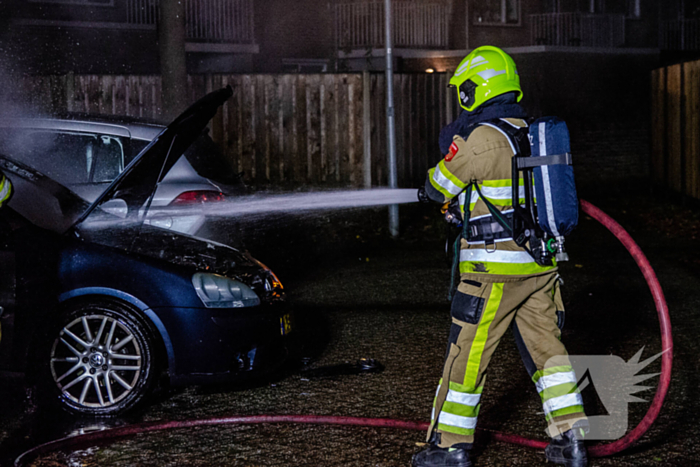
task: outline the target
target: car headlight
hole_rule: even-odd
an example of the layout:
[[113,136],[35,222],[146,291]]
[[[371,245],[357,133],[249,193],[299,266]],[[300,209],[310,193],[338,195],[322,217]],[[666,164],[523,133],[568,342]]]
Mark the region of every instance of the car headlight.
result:
[[220,275],[205,273],[195,273],[192,278],[193,285],[198,296],[207,308],[237,308],[257,306],[260,305],[260,298],[248,286],[240,282]]
[[268,269],[268,277],[265,282],[266,290],[269,292],[277,290],[282,291],[284,288],[281,282],[276,275],[272,271]]

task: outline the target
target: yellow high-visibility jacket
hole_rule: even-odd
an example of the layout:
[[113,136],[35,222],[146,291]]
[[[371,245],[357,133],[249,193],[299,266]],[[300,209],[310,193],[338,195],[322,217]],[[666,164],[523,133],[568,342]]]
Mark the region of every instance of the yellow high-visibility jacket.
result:
[[[449,154],[427,173],[426,192],[431,199],[442,203],[449,202],[458,195],[463,215],[465,206],[469,209],[471,222],[491,216],[487,206],[479,196],[476,189],[471,189],[471,199],[467,200],[465,188],[472,183],[477,184],[482,194],[505,215],[512,210],[512,158],[515,152],[507,135],[496,126],[487,123],[477,126],[466,139],[455,135]],[[459,268],[462,279],[490,282],[505,282],[556,271],[556,263],[552,266],[541,266],[522,248],[515,243],[512,238],[502,238],[488,245],[483,242],[472,242],[462,238],[461,243]],[[520,119],[501,119],[514,127],[525,128],[527,123]],[[525,204],[523,180],[519,183],[521,204]]]

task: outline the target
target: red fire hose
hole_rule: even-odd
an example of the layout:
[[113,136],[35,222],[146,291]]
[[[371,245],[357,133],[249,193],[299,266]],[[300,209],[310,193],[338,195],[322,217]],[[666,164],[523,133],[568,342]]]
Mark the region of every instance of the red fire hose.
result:
[[[611,231],[629,252],[641,270],[653,296],[659,320],[663,350],[660,379],[654,399],[641,422],[631,431],[622,438],[611,443],[591,446],[588,450],[591,457],[605,457],[622,451],[628,448],[640,438],[651,426],[658,417],[670,383],[673,352],[673,346],[670,319],[667,304],[661,287],[654,271],[643,252],[626,230],[613,219],[598,208],[587,201],[581,200],[581,206],[583,211]],[[493,433],[494,439],[514,444],[544,449],[548,443],[544,441],[537,441],[514,435],[499,433]]]
[[[144,423],[90,433],[83,435],[64,438],[40,445],[20,455],[15,462],[15,466],[21,466],[43,454],[58,450],[83,448],[99,443],[142,433],[201,426],[270,423],[289,423],[377,427],[424,431],[428,429],[429,423],[388,419],[329,416],[301,415],[253,415],[178,421]],[[601,223],[616,236],[630,253],[641,270],[653,296],[660,323],[663,353],[662,357],[660,381],[653,401],[642,421],[624,437],[612,443],[590,446],[589,453],[592,457],[605,457],[625,450],[638,440],[651,426],[658,416],[670,383],[673,347],[670,320],[664,295],[655,273],[644,254],[628,233],[614,220],[598,208],[581,199],[581,207],[584,212]],[[530,439],[510,434],[481,430],[485,434],[489,434],[495,440],[535,448],[544,449],[549,442]]]

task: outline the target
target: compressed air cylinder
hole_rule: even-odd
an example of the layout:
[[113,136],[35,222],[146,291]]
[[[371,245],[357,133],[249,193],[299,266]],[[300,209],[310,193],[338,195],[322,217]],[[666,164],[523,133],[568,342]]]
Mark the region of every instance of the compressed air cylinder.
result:
[[[558,239],[567,235],[577,226],[579,206],[575,184],[573,166],[568,164],[558,164],[538,166],[534,169],[535,191],[537,203],[538,221],[541,228],[551,236]],[[530,127],[531,152],[533,157],[570,154],[570,137],[566,123],[555,117],[544,117],[534,122]]]

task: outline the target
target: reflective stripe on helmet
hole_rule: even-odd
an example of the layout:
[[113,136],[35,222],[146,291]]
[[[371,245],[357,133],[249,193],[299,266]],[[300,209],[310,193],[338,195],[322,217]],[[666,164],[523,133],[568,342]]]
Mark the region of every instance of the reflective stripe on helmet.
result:
[[480,72],[477,73],[482,79],[487,80],[500,75],[506,74],[506,70],[503,70],[497,71],[494,69],[491,69]]

